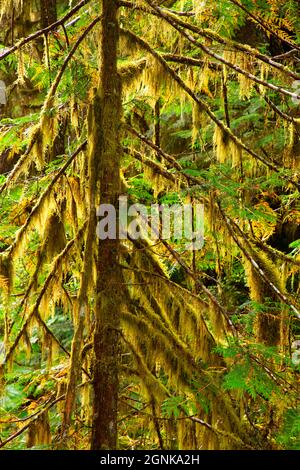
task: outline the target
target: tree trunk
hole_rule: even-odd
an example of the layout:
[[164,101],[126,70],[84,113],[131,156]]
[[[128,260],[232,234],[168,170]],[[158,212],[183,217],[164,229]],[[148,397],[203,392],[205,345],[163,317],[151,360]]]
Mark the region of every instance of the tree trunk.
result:
[[[161,115],[161,100],[159,97],[155,104],[154,114],[155,116],[155,137],[154,142],[157,147],[160,147],[161,145],[160,139],[161,129],[160,123]],[[161,156],[158,152],[156,156],[156,158],[159,160],[157,161],[161,161]]]
[[[117,445],[117,424],[119,349],[119,330],[120,326],[119,313],[121,302],[121,274],[118,266],[119,250],[119,240],[107,240],[98,240],[97,253],[97,282],[96,319],[94,338],[94,402],[91,446],[93,450],[115,449]],[[103,17],[102,22],[100,44],[100,82],[94,103],[93,124],[91,150],[96,156],[94,160],[100,192],[100,204],[112,204],[116,209],[120,192],[120,158],[121,150],[119,137],[121,110],[121,87],[117,67],[118,22],[117,17],[118,4],[117,0],[101,0]]]
[[41,26],[43,29],[57,21],[57,15],[56,0],[40,0],[41,12]]

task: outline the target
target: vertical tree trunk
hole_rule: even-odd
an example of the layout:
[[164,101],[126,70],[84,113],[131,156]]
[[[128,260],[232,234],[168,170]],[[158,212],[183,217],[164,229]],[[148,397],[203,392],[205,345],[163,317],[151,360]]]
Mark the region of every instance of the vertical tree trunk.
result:
[[[160,141],[161,128],[160,124],[161,114],[161,98],[158,98],[158,99],[155,104],[154,115],[155,113],[155,137],[154,142],[156,146],[160,147],[161,142]],[[161,161],[161,156],[158,152],[157,157],[158,161]]]
[[41,28],[45,28],[50,25],[57,21],[57,15],[56,0],[40,0],[41,14]]
[[[97,250],[97,282],[96,321],[94,337],[94,401],[91,449],[115,449],[117,445],[117,421],[119,350],[119,311],[121,303],[121,274],[118,266],[119,248],[119,240],[99,240]],[[117,0],[101,0],[102,8],[102,18],[100,48],[100,80],[97,95],[94,102],[93,131],[93,142],[90,150],[96,154],[95,163],[100,190],[100,204],[112,204],[117,208],[118,198],[120,191],[120,146],[119,135],[121,111],[121,87],[117,67],[118,22],[117,17],[118,4]]]

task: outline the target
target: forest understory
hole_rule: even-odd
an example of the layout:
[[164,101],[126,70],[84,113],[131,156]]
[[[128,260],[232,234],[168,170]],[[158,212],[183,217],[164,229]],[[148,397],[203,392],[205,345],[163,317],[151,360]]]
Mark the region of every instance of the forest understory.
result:
[[[0,450],[300,450],[300,1],[291,0],[0,0]],[[126,201],[128,220],[123,225],[121,201]],[[176,208],[176,214],[166,215],[168,208]]]

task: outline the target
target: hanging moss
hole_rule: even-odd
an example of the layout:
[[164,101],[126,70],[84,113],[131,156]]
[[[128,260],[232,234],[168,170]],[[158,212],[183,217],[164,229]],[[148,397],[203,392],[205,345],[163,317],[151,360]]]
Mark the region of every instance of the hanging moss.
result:
[[5,292],[7,296],[10,294],[11,289],[13,281],[13,266],[11,257],[10,253],[2,253],[0,256],[0,288],[4,289]]
[[216,155],[218,162],[223,163],[231,162],[232,167],[237,167],[241,164],[242,158],[242,151],[241,147],[231,140],[227,134],[218,126],[215,126],[214,136],[213,139],[214,147]]
[[[243,52],[229,51],[224,52],[224,59],[230,62],[239,66],[239,67],[247,72],[252,73],[252,69],[253,65],[252,62],[251,55]],[[240,99],[249,99],[255,84],[252,80],[245,75],[238,72],[237,77],[239,84],[239,93]]]
[[300,121],[297,117],[293,122],[289,124],[288,133],[288,139],[287,144],[285,148],[284,155],[284,162],[285,166],[297,170],[300,166]]
[[122,89],[125,94],[129,92],[134,90],[139,89],[139,85],[141,84],[141,75],[147,65],[147,60],[144,58],[138,59],[140,60],[129,62],[119,64],[118,71],[122,81]]
[[51,443],[51,434],[49,420],[48,412],[44,412],[30,424],[28,432],[27,441],[27,448],[42,446],[49,446]]
[[221,163],[225,163],[229,158],[229,150],[228,148],[229,140],[227,136],[219,126],[217,126],[216,125],[213,139],[214,147],[216,154],[217,160]]
[[52,261],[55,256],[63,250],[66,244],[66,237],[64,225],[61,218],[57,212],[53,212],[48,216],[43,233],[42,237],[43,241],[43,250],[45,254],[48,261]]
[[196,430],[196,424],[192,421],[184,418],[184,416],[181,416],[181,420],[180,418],[177,425],[178,429],[178,445],[181,450],[194,450],[199,449],[199,445],[197,441]]
[[[282,305],[278,311],[259,311],[256,316],[255,328],[257,340],[270,345],[284,345],[286,342],[286,334],[283,333],[283,329],[281,325],[284,309]],[[245,260],[246,273],[251,297],[254,301],[263,306],[266,303],[274,303],[278,304],[278,300],[274,292],[270,287],[268,283],[266,283],[248,260]],[[253,248],[251,255],[254,260],[265,274],[270,282],[282,292],[286,291],[285,290],[284,282],[276,266],[272,260],[268,258],[266,254]]]
[[224,316],[221,311],[215,303],[211,302],[210,303],[208,314],[208,317],[212,325],[212,330],[215,338],[219,341],[223,340],[223,342],[226,337],[226,332],[227,328],[225,323]]

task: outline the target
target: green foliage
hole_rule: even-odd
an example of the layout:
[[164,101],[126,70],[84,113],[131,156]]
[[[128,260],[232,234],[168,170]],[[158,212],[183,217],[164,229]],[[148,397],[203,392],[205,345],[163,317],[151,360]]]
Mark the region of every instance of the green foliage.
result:
[[300,411],[298,407],[294,409],[290,409],[286,411],[284,418],[284,423],[281,432],[278,437],[278,442],[282,445],[289,450],[300,450]]
[[[286,45],[300,44],[299,4],[293,0],[243,0],[241,4],[253,17],[230,0],[204,2],[180,0],[159,2],[168,17],[170,9],[195,15],[171,15],[172,22],[183,21],[193,29],[189,39],[164,20],[140,8],[145,2],[136,2],[136,8],[120,7],[121,36],[118,66],[123,82],[121,139],[118,147],[124,187],[132,203],[184,204],[192,200],[205,204],[205,244],[200,252],[189,252],[184,241],[172,238],[166,243],[122,242],[117,255],[123,270],[122,282],[109,286],[109,301],[121,286],[124,304],[116,306],[122,322],[120,340],[119,448],[156,449],[162,440],[164,447],[230,448],[238,442],[242,447],[300,449],[300,422],[297,392],[299,365],[293,363],[291,345],[300,332],[299,312],[299,104],[281,91],[290,89],[298,71],[297,53],[279,58],[277,68],[257,52],[273,58],[286,52]],[[93,91],[100,81],[98,49],[102,31],[98,24],[81,43],[67,65],[68,52],[99,13],[100,2],[90,1],[66,27],[48,35],[49,52],[41,39],[0,61],[0,78],[8,82],[8,105],[0,111],[1,194],[0,199],[0,344],[4,343],[10,357],[4,371],[3,391],[0,400],[0,445],[31,415],[74,387],[70,402],[62,400],[49,409],[52,448],[85,449],[90,447],[94,362],[93,341],[98,296],[96,277],[106,269],[113,275],[117,270],[97,259],[98,242],[95,233],[90,247],[85,224],[94,198],[101,202],[101,186],[90,195],[91,180],[100,173],[90,164],[94,155],[102,155],[106,129],[99,130],[101,116],[91,117]],[[177,180],[174,186],[163,177],[147,172],[146,164],[134,160],[134,149]],[[67,169],[56,179],[71,154],[87,138],[89,146],[77,155]],[[12,449],[27,448],[26,437],[22,435],[7,445]],[[66,64],[54,97],[43,109],[51,88]],[[256,86],[245,76],[251,73],[274,87]],[[173,158],[163,158],[148,142],[156,143]],[[68,2],[56,1],[59,18],[66,12]],[[12,36],[9,25],[4,22],[1,42]],[[281,338],[276,347],[270,339],[273,327]],[[28,17],[22,26],[38,29],[40,20],[33,24]],[[213,54],[227,58],[234,66],[228,68]],[[68,426],[61,432],[66,409],[70,414]],[[138,43],[124,32],[127,28],[141,39]],[[144,138],[133,137],[127,126],[135,128]],[[74,365],[68,356],[76,349],[78,361]],[[132,64],[137,62],[144,64],[137,72]],[[129,71],[131,80],[125,82],[123,72]],[[246,70],[244,75],[237,72],[236,65]],[[263,330],[264,340],[260,342],[258,329]],[[32,449],[47,449],[42,442]],[[190,416],[198,417],[200,421],[191,423]],[[122,145],[130,153],[122,155]],[[187,59],[198,59],[192,66]]]

